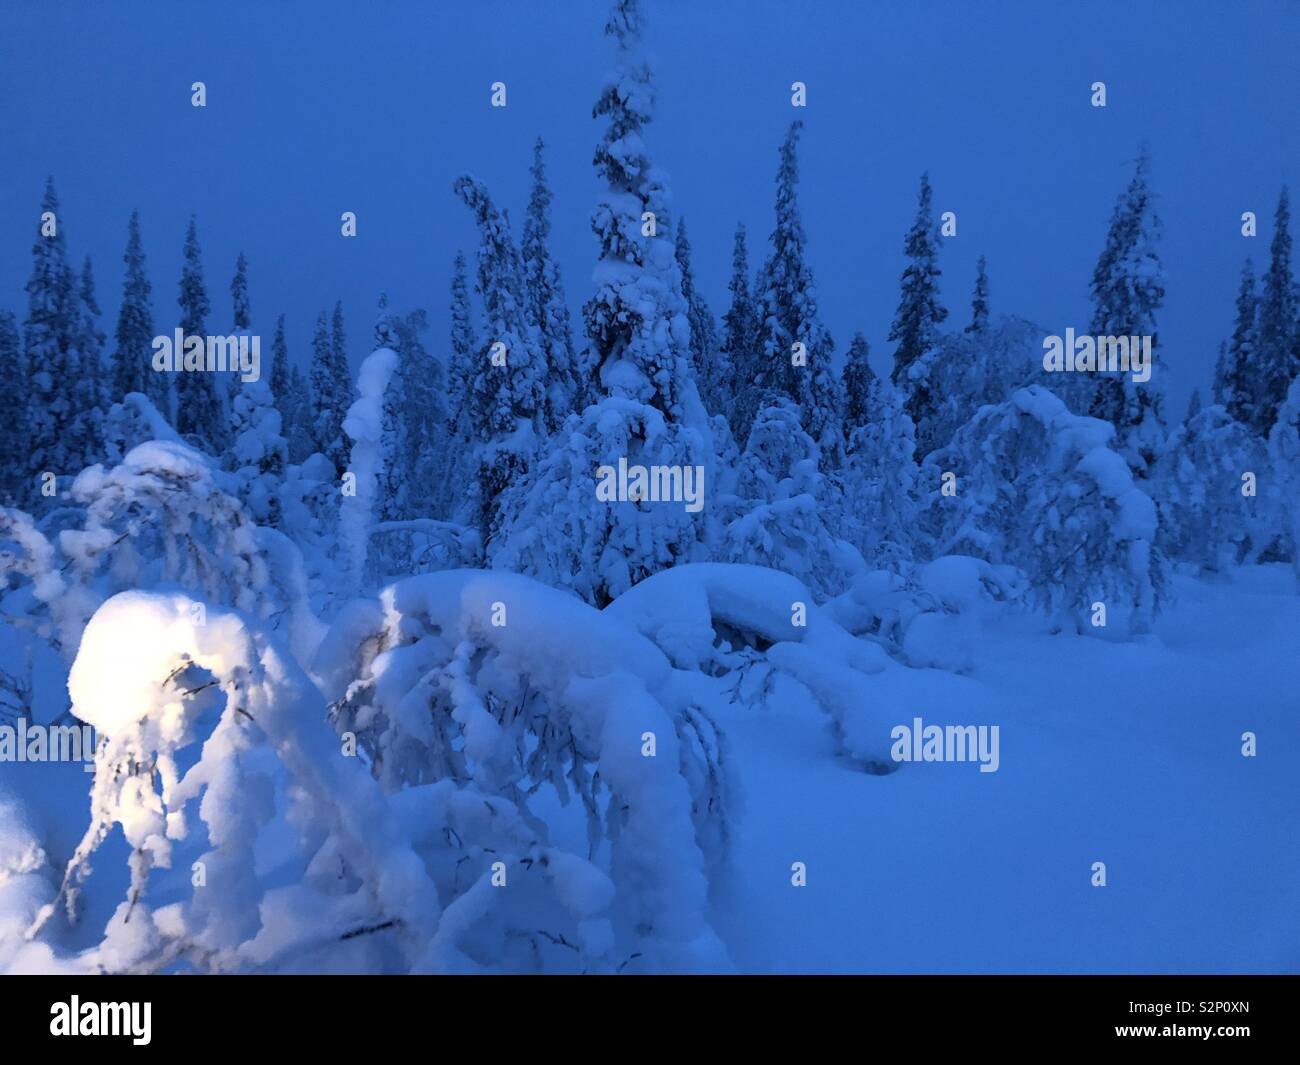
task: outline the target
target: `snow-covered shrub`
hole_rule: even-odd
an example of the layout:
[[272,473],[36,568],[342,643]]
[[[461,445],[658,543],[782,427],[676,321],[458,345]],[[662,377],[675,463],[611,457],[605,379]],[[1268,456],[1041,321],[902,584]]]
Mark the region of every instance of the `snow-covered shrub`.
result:
[[[1175,431],[1156,466],[1153,490],[1160,505],[1160,547],[1167,556],[1212,571],[1244,561],[1252,561],[1273,542],[1278,532],[1273,509],[1268,455],[1264,441],[1231,417],[1223,406],[1206,407]],[[1256,494],[1245,494],[1245,474],[1254,474]]]
[[[504,534],[487,547],[492,567],[526,574],[551,585],[568,588],[589,602],[600,606],[651,574],[669,566],[706,559],[706,524],[713,490],[710,474],[715,470],[708,434],[668,420],[656,406],[627,397],[609,396],[568,421],[538,464],[534,477],[511,486],[502,496],[501,511],[509,516]],[[601,499],[596,492],[600,467],[618,468],[620,459],[632,466],[703,469],[703,509],[687,510],[685,503]]]
[[604,612],[626,622],[654,642],[685,675],[693,690],[716,692],[717,677],[733,701],[756,704],[784,700],[818,706],[826,713],[838,748],[849,758],[873,773],[886,773],[897,767],[890,757],[890,728],[894,723],[911,719],[912,711],[930,698],[934,674],[911,670],[892,660],[880,644],[855,638],[840,625],[831,609],[813,604],[809,589],[788,574],[750,565],[708,563],[675,567],[645,580],[610,604]]
[[[89,861],[117,825],[130,846],[130,886],[88,962],[108,971],[151,972],[178,966],[218,972],[258,967],[319,940],[332,944],[380,924],[395,927],[394,944],[411,968],[424,963],[439,916],[437,892],[398,821],[360,763],[339,756],[320,694],[295,662],[248,617],[173,594],[123,592],[103,605],[87,627],[68,682],[74,710],[99,736],[88,826],[65,871],[57,898],[43,907],[28,936],[40,935],[55,921],[76,921],[79,896],[92,872]],[[305,883],[270,889],[261,875],[256,850],[262,830],[276,819],[297,830],[300,856],[308,860]]]
[[376,521],[400,518],[404,499],[404,488],[398,467],[403,441],[399,438],[400,356],[390,347],[380,347],[371,353],[362,364],[358,377],[358,396],[345,417],[343,427],[351,443],[348,471],[355,479],[354,491],[343,495],[340,507],[340,530],[348,587],[355,592],[381,572],[382,563],[371,550],[370,533]]
[[905,408],[903,394],[885,378],[873,378],[870,384],[867,420],[850,431],[843,480],[841,529],[868,561],[897,570],[915,554],[918,471],[913,423]]
[[172,443],[181,443],[180,438],[164,416],[144,394],[136,392],[126,393],[121,401],[112,405],[104,419],[105,451],[107,462],[113,465],[120,463],[130,451],[139,445],[154,440]]
[[[917,428],[918,440],[923,440],[922,455],[949,443],[956,431],[970,419],[981,406],[1004,402],[1016,389],[1032,383],[1046,384],[1041,358],[1043,337],[1049,332],[1022,318],[1004,315],[988,323],[981,330],[942,334],[937,348],[927,356],[931,364],[927,372],[933,389],[933,414],[926,424]],[[1066,384],[1058,373],[1054,385]],[[1069,406],[1069,398],[1061,396]]]
[[263,380],[241,383],[233,396],[231,416],[234,441],[227,455],[229,466],[237,478],[239,496],[254,521],[267,526],[278,527],[281,519],[281,493],[283,476],[288,460],[288,446],[281,432],[281,416],[274,403],[270,388]]
[[[1020,568],[1029,583],[1031,601],[1059,622],[1087,631],[1095,602],[1105,604],[1107,629],[1124,633],[1145,631],[1158,607],[1163,583],[1162,564],[1153,549],[1157,529],[1156,504],[1136,486],[1124,458],[1110,448],[1115,431],[1108,423],[1071,414],[1054,394],[1038,386],[1017,390],[1006,403],[982,408],[954,437],[949,445],[926,457],[921,476],[931,494],[925,518],[936,543],[935,554],[967,554]],[[955,495],[942,495],[943,473],[955,473]]]
[[1280,407],[1268,441],[1268,448],[1274,479],[1273,496],[1276,500],[1276,511],[1282,550],[1289,553],[1298,578],[1300,578],[1300,376],[1291,382],[1284,404]]
[[[578,950],[587,968],[619,968],[637,956],[636,969],[717,967],[725,960],[705,918],[706,872],[722,859],[727,789],[721,774],[721,737],[659,649],[629,627],[570,596],[514,574],[456,570],[409,578],[386,588],[377,601],[358,601],[341,614],[318,652],[315,665],[337,732],[354,740],[382,787],[391,794],[431,784],[472,790],[522,820],[553,864],[596,862],[609,885],[587,915],[553,913],[548,938]],[[586,815],[585,857],[555,851],[542,818],[529,802],[545,788],[541,809],[575,800]],[[474,940],[503,919],[512,892],[487,889],[466,906],[463,934]],[[456,840],[469,859],[485,866],[484,841],[477,835]],[[513,849],[497,855],[512,868],[531,851]]]
[[833,489],[819,470],[820,448],[802,427],[799,407],[787,401],[775,398],[758,411],[737,468],[732,498],[723,499],[724,525],[714,557],[721,562],[746,562],[787,572],[805,582],[819,601],[842,590],[863,563],[852,546],[834,535],[825,520],[838,501],[830,500]]
[[128,588],[180,587],[210,603],[232,605],[285,630],[296,649],[308,646],[320,636],[307,602],[306,578],[297,549],[281,533],[256,525],[236,495],[238,480],[215,469],[209,459],[180,442],[152,441],[136,446],[111,470],[97,464],[79,473],[70,490],[72,504],[47,516],[46,523],[58,521],[58,532],[47,538],[22,511],[0,511],[0,528],[10,549],[0,553],[0,564],[11,580],[18,575],[45,609],[53,627],[48,634],[70,658],[75,652],[82,629],[99,604],[117,592]]
[[948,555],[908,569],[906,575],[884,569],[861,574],[847,591],[825,605],[827,610],[850,634],[880,643],[890,654],[913,666],[941,668],[964,673],[975,667],[980,628],[1004,623],[1006,609],[1024,595],[1024,577],[1013,566],[995,566],[983,560],[966,556]]

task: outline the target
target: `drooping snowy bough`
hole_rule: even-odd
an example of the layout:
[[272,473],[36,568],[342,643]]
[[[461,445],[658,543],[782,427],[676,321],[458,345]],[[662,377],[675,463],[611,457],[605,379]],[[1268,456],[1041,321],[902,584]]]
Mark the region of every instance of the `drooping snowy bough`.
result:
[[[1127,461],[1113,447],[1116,430],[1107,422],[1071,414],[1059,398],[1039,385],[1017,390],[1005,403],[984,407],[956,433],[951,443],[926,457],[922,476],[932,494],[926,519],[936,544],[935,554],[966,554],[1020,568],[1039,607],[1060,623],[1086,631],[1093,603],[1104,603],[1110,629],[1122,632],[1144,632],[1158,607],[1164,574],[1156,551],[1157,512],[1153,500],[1136,486]],[[955,495],[941,492],[948,473],[955,475]]]
[[[533,963],[554,970],[570,952],[569,965],[586,970],[686,970],[724,967],[726,954],[706,921],[707,871],[722,858],[726,797],[720,736],[661,651],[629,627],[568,595],[514,574],[452,571],[409,578],[387,588],[377,602],[359,603],[339,618],[318,654],[315,667],[340,735],[353,737],[384,788],[400,802],[432,781],[455,796],[480,796],[489,816],[449,837],[455,861],[436,874],[455,926],[439,932],[438,949],[497,959],[512,970]],[[576,798],[586,816],[586,833],[575,827],[566,849],[558,849],[532,803],[566,804]],[[504,819],[515,827],[507,839],[495,831]]]

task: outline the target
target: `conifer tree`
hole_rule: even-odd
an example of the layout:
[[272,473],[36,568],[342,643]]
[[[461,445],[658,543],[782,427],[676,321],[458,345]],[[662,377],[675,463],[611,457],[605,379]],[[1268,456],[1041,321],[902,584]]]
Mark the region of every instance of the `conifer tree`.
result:
[[340,476],[346,468],[348,450],[342,426],[351,397],[351,383],[345,360],[341,365],[338,356],[342,340],[342,315],[337,304],[334,317],[335,331],[332,339],[325,311],[319,314],[313,339],[310,379],[311,402],[310,415],[310,437],[313,450],[322,454],[332,462]]
[[[1154,209],[1154,196],[1148,184],[1149,157],[1144,147],[1137,159],[1134,176],[1119,198],[1112,217],[1105,247],[1094,271],[1091,287],[1094,311],[1090,329],[1094,337],[1150,337],[1153,363],[1160,362],[1156,314],[1164,299],[1163,272],[1156,248],[1162,230]],[[1116,426],[1116,449],[1123,453],[1140,477],[1144,477],[1154,462],[1163,438],[1158,395],[1154,381],[1134,382],[1130,374],[1098,373],[1088,413]],[[1160,368],[1153,367],[1153,379]]]
[[447,481],[453,448],[448,438],[445,374],[441,360],[430,354],[422,340],[429,327],[424,309],[417,309],[393,321],[398,335],[399,370],[404,389],[402,396],[402,453],[395,458],[405,470],[407,517],[440,517],[447,495]]
[[729,284],[731,302],[723,321],[723,340],[718,362],[718,372],[714,380],[715,386],[725,399],[724,408],[734,435],[742,436],[737,414],[740,408],[738,396],[756,382],[760,363],[760,346],[758,313],[751,291],[746,228],[742,225],[737,226],[733,246],[732,275]]
[[1255,340],[1258,311],[1258,303],[1253,265],[1248,257],[1243,267],[1237,299],[1233,333],[1221,357],[1221,373],[1216,372],[1216,401],[1223,404],[1232,418],[1258,432],[1259,422],[1256,411],[1255,378],[1258,372],[1255,357]]
[[698,389],[706,410],[711,414],[724,413],[726,396],[724,382],[727,375],[721,369],[721,358],[718,349],[717,325],[713,315],[703,297],[696,288],[691,263],[691,247],[684,217],[677,222],[675,246],[675,255],[682,279],[682,293],[688,308],[687,314],[690,331],[690,352]]
[[[28,398],[21,389],[14,387],[0,388],[0,505],[18,507],[25,505],[29,489],[26,474],[30,467],[29,459],[32,441],[28,428]],[[10,381],[26,381],[27,377],[16,317],[10,310],[0,310],[0,366]]]
[[70,450],[74,444],[76,409],[74,391],[78,375],[77,354],[73,339],[76,323],[75,282],[67,262],[63,220],[59,215],[59,204],[52,179],[47,179],[33,252],[33,271],[27,284],[28,310],[23,329],[24,361],[30,388],[28,428],[31,438],[22,481],[29,486],[30,499],[40,498],[34,478],[47,473],[67,479],[80,472],[79,457]]
[[233,308],[233,324],[236,332],[247,331],[250,327],[250,315],[247,274],[247,263],[244,255],[241,250],[237,258],[236,269],[231,285],[231,292]]
[[1258,435],[1267,437],[1277,417],[1277,413],[1300,367],[1297,363],[1297,296],[1291,263],[1292,242],[1289,227],[1289,191],[1283,186],[1275,216],[1275,226],[1270,248],[1270,265],[1263,279],[1259,302],[1255,350],[1254,427]]
[[574,349],[569,309],[566,302],[558,263],[551,257],[549,249],[551,192],[546,182],[544,163],[544,141],[539,137],[534,144],[534,160],[530,171],[533,184],[522,233],[521,252],[529,319],[536,328],[546,371],[545,427],[548,433],[554,432],[570,413],[584,406],[583,383]]
[[918,453],[923,457],[929,450],[931,425],[940,404],[932,379],[931,359],[939,343],[938,327],[949,315],[939,301],[938,280],[942,273],[937,264],[938,251],[937,236],[932,216],[932,192],[927,173],[921,177],[917,216],[905,240],[905,251],[908,261],[901,278],[901,293],[897,311],[887,339],[897,342],[891,379],[906,397],[906,409],[916,426]]
[[[215,374],[203,370],[176,373],[176,422],[179,433],[196,435],[206,450],[215,454],[222,444],[222,407],[214,380]],[[186,337],[206,338],[206,318],[211,310],[204,282],[195,218],[191,217],[184,247],[178,302],[181,309],[180,327]],[[175,357],[179,363],[183,354],[177,351]]]
[[451,285],[449,381],[448,385],[449,407],[458,435],[466,438],[466,406],[472,393],[477,345],[475,336],[473,308],[471,302],[466,261],[463,253],[458,252],[454,260]]
[[854,335],[847,353],[843,373],[843,387],[845,398],[845,417],[844,421],[846,437],[869,422],[873,414],[871,403],[875,380],[875,375],[869,363],[869,345],[864,335],[860,331]]
[[972,319],[965,332],[981,334],[987,331],[989,315],[989,299],[988,280],[986,270],[986,261],[984,256],[980,256],[977,265],[977,274],[975,287],[972,303]]
[[151,298],[152,286],[147,274],[140,230],[139,211],[133,211],[128,224],[128,242],[123,256],[126,272],[115,334],[116,346],[113,358],[113,399],[119,399],[130,392],[140,392],[147,396],[164,418],[172,419],[173,374],[155,371],[152,367],[152,342],[155,335]]
[[73,341],[77,350],[77,363],[79,371],[74,390],[76,411],[77,441],[83,467],[103,460],[103,419],[108,409],[108,393],[103,362],[104,334],[97,323],[101,313],[96,297],[91,260],[88,255],[84,260],[81,274],[76,287],[75,334]]
[[540,440],[545,436],[546,364],[536,331],[529,319],[522,263],[504,215],[497,210],[484,184],[464,175],[454,183],[454,192],[473,212],[482,237],[477,260],[477,289],[483,301],[485,333],[476,360],[467,410],[476,454],[476,523],[485,544],[498,525],[498,497],[511,481],[523,477]]
[[806,256],[806,238],[797,199],[798,170],[797,145],[803,122],[793,122],[782,145],[777,176],[776,221],[770,240],[771,251],[759,278],[761,360],[754,385],[745,389],[746,401],[736,442],[744,441],[764,394],[783,396],[800,405],[803,427],[820,447],[823,458],[833,464],[841,446],[842,415],[837,376],[832,366],[833,340],[820,318],[816,298],[816,284]]
[[593,161],[605,187],[591,220],[601,251],[595,272],[596,292],[583,308],[591,356],[589,383],[597,398],[583,411],[574,432],[555,437],[530,476],[514,485],[500,510],[509,520],[487,543],[492,564],[572,589],[589,602],[603,605],[641,579],[677,562],[705,558],[707,508],[655,503],[642,496],[621,498],[599,471],[619,464],[704,469],[706,482],[714,468],[711,424],[701,404],[691,366],[689,324],[673,242],[673,218],[667,179],[649,157],[643,132],[653,115],[654,82],[642,45],[643,22],[638,0],[616,0],[604,31],[617,45],[616,68],[602,88],[593,113],[608,122]]

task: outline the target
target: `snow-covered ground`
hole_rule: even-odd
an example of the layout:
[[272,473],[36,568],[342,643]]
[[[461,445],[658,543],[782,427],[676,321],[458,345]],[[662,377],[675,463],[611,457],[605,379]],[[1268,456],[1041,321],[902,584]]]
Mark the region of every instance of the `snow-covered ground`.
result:
[[[744,812],[736,832],[734,866],[715,919],[741,971],[824,972],[1182,972],[1297,971],[1300,967],[1300,694],[1293,671],[1300,660],[1300,605],[1288,567],[1240,570],[1229,583],[1177,578],[1177,602],[1147,639],[1127,643],[1018,631],[987,631],[979,645],[978,666],[968,678],[944,673],[933,704],[915,708],[924,721],[1001,725],[1001,764],[997,772],[981,774],[975,764],[913,764],[877,777],[836,758],[824,715],[806,706],[733,707],[722,715],[744,791]],[[791,863],[807,865],[807,887],[791,886]],[[1091,887],[1093,862],[1106,862],[1107,886]],[[1241,734],[1258,736],[1258,757],[1243,757]]]

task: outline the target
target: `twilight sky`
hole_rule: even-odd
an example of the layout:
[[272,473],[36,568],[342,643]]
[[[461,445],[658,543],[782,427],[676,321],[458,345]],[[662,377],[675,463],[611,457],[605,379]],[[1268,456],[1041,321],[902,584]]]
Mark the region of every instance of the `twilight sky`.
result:
[[[716,315],[725,312],[733,227],[747,223],[756,266],[770,234],[777,147],[791,118],[803,117],[801,201],[823,313],[842,354],[854,330],[864,330],[881,368],[920,172],[930,171],[937,211],[956,211],[959,236],[943,241],[943,295],[958,326],[966,322],[976,257],[987,254],[994,312],[1015,311],[1056,332],[1088,326],[1087,285],[1112,207],[1141,141],[1150,143],[1168,287],[1156,373],[1179,417],[1193,384],[1206,386],[1219,341],[1229,333],[1238,269],[1247,253],[1264,266],[1279,186],[1300,181],[1300,4],[1287,2],[921,3],[811,0],[647,0],[650,50],[658,62],[659,112],[647,136],[691,231],[697,277]],[[587,296],[596,247],[587,221],[597,190],[590,155],[601,130],[589,112],[613,51],[603,41],[604,1],[129,3],[5,0],[0,31],[0,306],[25,313],[25,282],[44,175],[54,174],[71,255],[93,257],[107,334],[115,327],[127,216],[140,207],[158,330],[172,329],[185,219],[197,212],[215,330],[229,328],[229,281],[238,251],[248,254],[254,330],[269,335],[284,311],[293,357],[304,360],[316,311],[343,298],[354,364],[368,349],[376,295],[386,289],[397,308],[427,307],[438,351],[445,349],[450,259],[478,245],[468,211],[451,196],[452,179],[467,170],[484,180],[520,226],[534,137],[545,136],[554,197],[554,243],[575,315]],[[359,237],[339,236],[341,211],[358,212]],[[809,107],[790,108],[791,81],[808,83]],[[1242,211],[1259,213],[1259,237],[1240,236]],[[507,82],[508,107],[489,107],[491,82]],[[1090,83],[1107,82],[1108,107],[1090,107]],[[207,82],[208,107],[190,107],[192,81]]]

